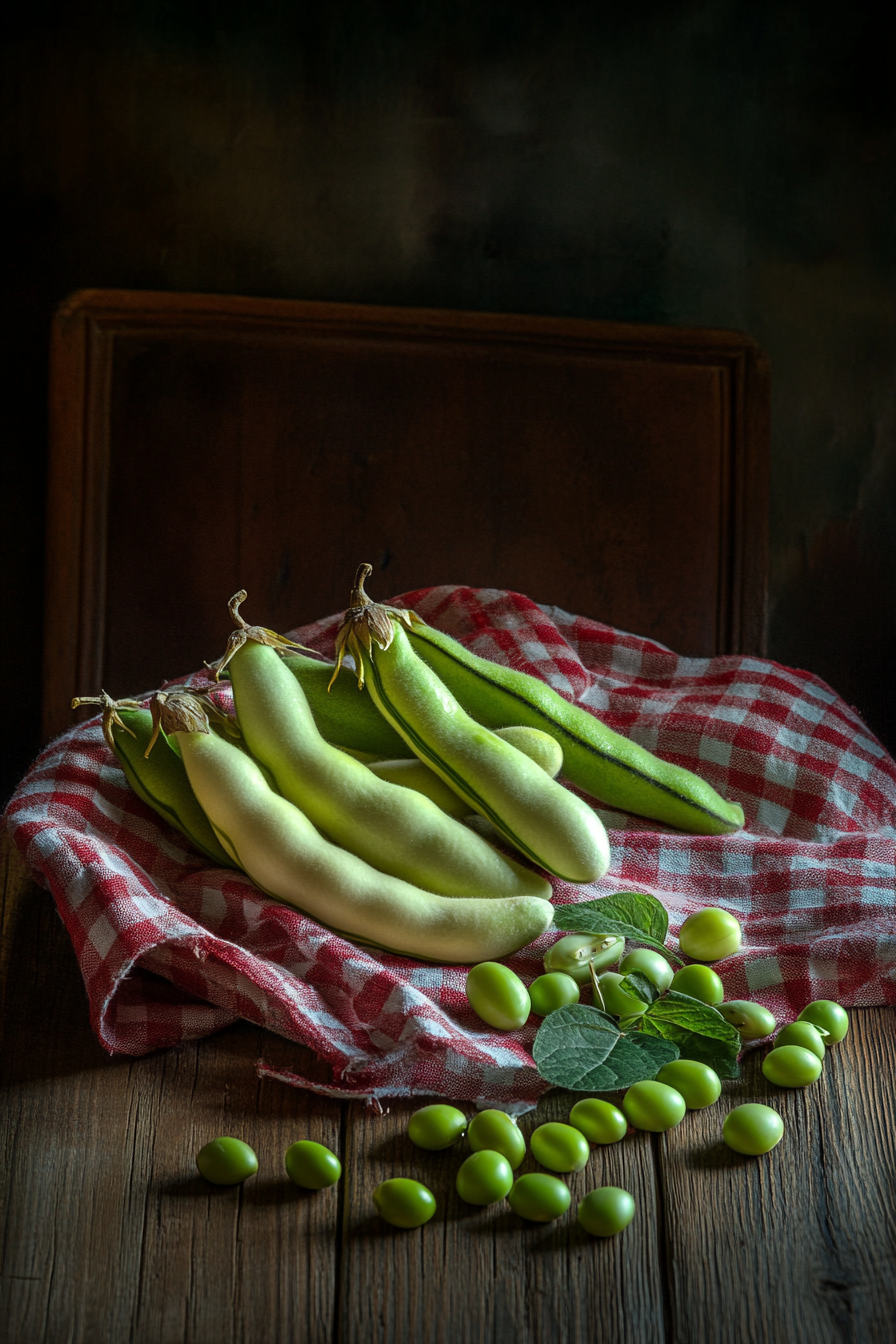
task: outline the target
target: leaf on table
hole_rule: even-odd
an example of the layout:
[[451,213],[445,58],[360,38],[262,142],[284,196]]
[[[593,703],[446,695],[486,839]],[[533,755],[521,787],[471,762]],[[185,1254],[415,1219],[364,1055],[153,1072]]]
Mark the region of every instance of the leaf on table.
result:
[[618,984],[617,989],[628,995],[633,997],[641,1003],[652,1004],[660,997],[660,992],[650,979],[641,972],[633,971],[625,975],[622,981]]
[[675,1043],[642,1033],[623,1035],[611,1017],[598,1009],[584,1005],[572,1005],[551,1013],[538,1029],[533,1046],[533,1058],[540,1074],[546,1081],[572,1090],[594,1092],[613,1091],[654,1076],[664,1064],[679,1056]]
[[740,1035],[721,1015],[716,1009],[693,998],[675,991],[670,991],[650,1006],[640,1020],[642,1032],[677,1044],[681,1058],[696,1060],[710,1066],[723,1078],[735,1078],[739,1076],[738,1056],[742,1047]]
[[671,959],[680,963],[680,958],[664,946],[668,931],[668,915],[661,902],[648,893],[621,892],[582,903],[555,907],[555,926],[565,931],[597,935],[602,934],[614,934],[653,948]]

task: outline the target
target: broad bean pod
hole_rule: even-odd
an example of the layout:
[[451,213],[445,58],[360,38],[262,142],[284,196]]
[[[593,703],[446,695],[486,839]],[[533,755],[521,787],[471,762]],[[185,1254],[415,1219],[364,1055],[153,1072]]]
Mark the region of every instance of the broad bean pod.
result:
[[418,792],[381,779],[366,766],[324,740],[317,728],[301,686],[282,664],[278,651],[280,637],[261,627],[248,626],[238,613],[245,594],[241,592],[231,599],[230,610],[239,627],[232,634],[224,660],[229,668],[237,717],[244,742],[257,762],[269,771],[278,792],[301,810],[323,834],[377,869],[439,895],[461,897],[550,896],[550,886],[544,876],[501,854],[494,846]]
[[563,777],[608,806],[668,824],[694,834],[723,834],[741,829],[744,819],[741,805],[724,800],[707,782],[684,768],[662,760],[644,748],[605,726],[597,717],[565,699],[545,683],[521,671],[485,660],[412,614],[406,636],[415,652],[434,672],[475,720],[492,729],[513,722],[543,729],[558,740],[563,750]]
[[556,782],[525,755],[471,718],[429,666],[413,652],[405,627],[410,614],[370,602],[362,586],[372,566],[362,565],[357,574],[351,603],[337,638],[337,673],[346,652],[352,652],[357,667],[359,684],[366,684],[376,706],[416,753],[523,855],[555,875],[573,883],[596,881],[608,871],[610,856],[606,832],[599,818],[586,803]]
[[115,700],[104,691],[97,697],[75,697],[71,708],[96,705],[102,708],[102,723],[105,740],[119,762],[131,788],[143,802],[188,839],[196,849],[219,866],[233,867],[234,863],[220,843],[192,791],[182,759],[165,738],[148,759],[145,754],[153,733],[152,714],[136,701],[128,699]]
[[434,895],[378,871],[354,855],[325,839],[295,805],[271,791],[252,756],[208,730],[208,720],[195,697],[181,691],[157,694],[152,710],[163,731],[178,741],[190,784],[217,836],[235,862],[263,892],[289,904],[342,935],[388,951],[427,960],[463,965],[510,954],[538,938],[551,924],[553,909],[548,901],[531,896],[461,900]]

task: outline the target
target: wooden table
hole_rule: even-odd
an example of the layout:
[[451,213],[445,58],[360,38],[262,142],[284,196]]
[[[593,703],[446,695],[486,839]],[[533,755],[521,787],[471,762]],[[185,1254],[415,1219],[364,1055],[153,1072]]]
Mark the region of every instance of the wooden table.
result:
[[[49,895],[31,883],[5,835],[2,841],[4,1014],[0,1337],[8,1344],[272,1344],[276,1341],[476,1342],[627,1344],[834,1344],[896,1340],[896,1158],[894,1138],[894,1014],[889,1010],[856,1011],[847,1041],[833,1052],[821,1081],[809,1089],[784,1093],[765,1084],[756,1053],[716,1108],[691,1114],[669,1135],[632,1134],[616,1146],[595,1151],[587,1170],[570,1179],[574,1200],[595,1184],[623,1184],[637,1200],[637,1218],[622,1236],[605,1241],[588,1238],[570,1216],[550,1225],[526,1225],[506,1208],[472,1210],[452,1190],[457,1154],[427,1155],[412,1148],[404,1133],[414,1103],[396,1103],[383,1118],[256,1077],[258,1056],[285,1067],[307,1063],[307,1052],[249,1025],[144,1059],[106,1058],[90,1032],[81,974]],[[785,1139],[763,1159],[739,1158],[720,1143],[721,1116],[737,1100],[771,1101],[785,1117]],[[372,1214],[371,1190],[395,1173],[419,1176],[438,1195],[439,1211],[429,1226],[412,1232],[391,1230]],[[194,1154],[205,1141],[224,1132],[245,1138],[259,1154],[260,1173],[242,1188],[212,1189],[195,1173]],[[314,1195],[297,1190],[284,1178],[283,1153],[297,1137],[314,1137],[340,1153],[345,1175],[336,1188]],[[524,1130],[568,1114],[573,1095],[553,1092],[521,1122]]]

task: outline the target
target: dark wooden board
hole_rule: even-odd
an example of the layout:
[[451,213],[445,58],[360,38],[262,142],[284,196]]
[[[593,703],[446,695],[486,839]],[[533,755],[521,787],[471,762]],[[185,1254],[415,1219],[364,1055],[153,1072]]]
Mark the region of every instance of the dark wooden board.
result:
[[53,333],[46,620],[46,736],[68,726],[73,694],[134,693],[191,670],[218,654],[229,631],[225,602],[238,587],[248,588],[250,620],[285,629],[345,608],[358,562],[374,564],[371,594],[378,598],[441,582],[504,588],[659,639],[683,653],[762,652],[765,623],[769,374],[755,343],[738,333],[509,316],[185,295],[84,291],[59,312]]
[[[461,1154],[423,1154],[410,1146],[404,1127],[418,1101],[394,1101],[384,1117],[256,1078],[258,1055],[281,1067],[310,1066],[308,1052],[248,1025],[140,1060],[108,1059],[90,1035],[83,987],[71,948],[48,896],[29,881],[6,836],[2,837],[4,1014],[0,1150],[0,1310],[5,1344],[320,1344],[373,1344],[425,1340],[447,1344],[606,1344],[840,1344],[890,1344],[896,1319],[894,1097],[896,1071],[893,1010],[854,1011],[850,1036],[830,1057],[819,1084],[791,1093],[766,1086],[755,1052],[716,1108],[690,1115],[668,1136],[629,1135],[620,1145],[594,1151],[587,1170],[570,1179],[574,1200],[593,1184],[622,1184],[637,1198],[637,1219],[623,1236],[603,1242],[585,1237],[570,1217],[548,1226],[522,1224],[505,1208],[480,1211],[463,1206],[452,1189]],[[744,1099],[767,1100],[785,1116],[786,1136],[773,1154],[742,1160],[719,1144],[726,1107]],[[441,1202],[434,1222],[412,1233],[397,1232],[376,1220],[369,1197],[377,1181],[398,1173],[428,1181]],[[228,1132],[247,1139],[260,1155],[260,1174],[240,1189],[210,1190],[194,1172],[194,1153],[209,1137]],[[282,1174],[283,1153],[296,1137],[314,1137],[342,1154],[345,1176],[336,1188],[313,1196],[294,1189]],[[520,1121],[524,1131],[566,1114],[575,1096],[555,1091]]]

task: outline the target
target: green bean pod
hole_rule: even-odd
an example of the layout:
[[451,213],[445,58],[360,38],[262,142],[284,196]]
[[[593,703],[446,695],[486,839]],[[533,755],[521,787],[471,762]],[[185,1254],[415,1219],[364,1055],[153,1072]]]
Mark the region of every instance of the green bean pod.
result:
[[[368,768],[381,779],[418,791],[428,797],[447,813],[460,819],[470,814],[469,803],[451,788],[423,761],[415,757],[372,761],[368,762]],[[539,730],[522,727],[509,727],[495,730],[497,735],[510,742],[534,761],[553,778],[558,774],[562,765],[562,752],[556,740]]]
[[361,684],[366,684],[376,706],[415,752],[522,854],[551,873],[573,883],[594,882],[607,872],[610,860],[609,843],[602,822],[587,804],[554,780],[521,751],[472,719],[428,666],[413,651],[404,628],[409,614],[372,603],[362,589],[371,567],[363,564],[357,574],[352,601],[337,639],[337,671],[347,650],[354,656]]
[[234,862],[221,845],[191,789],[184,764],[179,754],[165,738],[147,759],[145,754],[154,730],[151,712],[132,700],[113,700],[104,690],[99,697],[77,697],[72,702],[72,709],[84,705],[99,705],[103,712],[103,731],[107,744],[116,756],[131,788],[143,802],[188,839],[194,847],[218,866],[233,867]]
[[262,892],[287,903],[344,936],[395,953],[449,964],[470,964],[511,954],[538,938],[550,926],[554,911],[549,902],[535,896],[459,900],[429,893],[374,869],[356,856],[324,839],[295,805],[271,791],[252,757],[208,729],[208,722],[196,698],[182,691],[158,694],[153,710],[165,733],[177,739],[192,788],[222,845]]
[[543,729],[558,740],[563,750],[563,777],[610,807],[659,821],[694,834],[724,834],[742,828],[744,817],[741,805],[724,800],[708,783],[686,769],[664,761],[622,735],[612,731],[586,710],[569,702],[543,682],[523,672],[480,658],[449,636],[428,625],[411,613],[407,637],[416,654],[431,668],[471,716],[491,729],[512,722]]
[[279,637],[261,627],[249,627],[238,614],[244,592],[231,599],[230,610],[238,625],[229,642],[225,660],[229,668],[236,712],[243,740],[254,758],[269,771],[278,792],[301,810],[325,836],[380,870],[428,891],[452,897],[550,896],[550,886],[544,876],[501,854],[491,843],[450,816],[425,795],[379,778],[366,766],[324,740],[317,728],[300,685],[284,666],[278,653]]
[[347,679],[338,681],[328,690],[333,675],[333,664],[291,652],[283,653],[282,661],[302,687],[315,723],[321,735],[331,744],[382,759],[410,758],[413,754],[392,727],[375,709],[367,697],[357,695],[354,688]]

